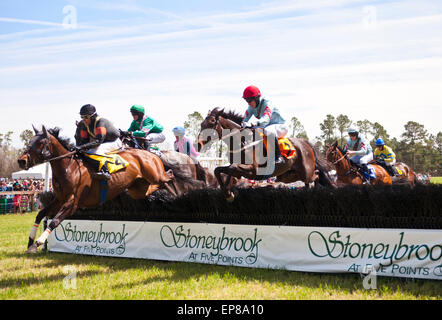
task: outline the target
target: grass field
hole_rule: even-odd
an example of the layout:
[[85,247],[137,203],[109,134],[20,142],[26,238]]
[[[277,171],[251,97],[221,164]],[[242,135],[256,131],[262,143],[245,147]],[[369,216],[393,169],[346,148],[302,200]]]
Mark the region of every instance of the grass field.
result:
[[[25,254],[28,235],[36,213],[23,215],[0,215],[0,299],[153,299],[207,299],[214,300],[237,299],[414,299],[442,299],[442,286],[440,281],[377,277],[377,290],[364,290],[361,276],[357,274],[338,275],[334,274],[319,274],[274,270],[252,269],[211,265],[132,259],[97,257],[52,253],[40,253],[31,256]],[[74,267],[76,271],[76,289],[67,288],[63,285],[65,267]]]

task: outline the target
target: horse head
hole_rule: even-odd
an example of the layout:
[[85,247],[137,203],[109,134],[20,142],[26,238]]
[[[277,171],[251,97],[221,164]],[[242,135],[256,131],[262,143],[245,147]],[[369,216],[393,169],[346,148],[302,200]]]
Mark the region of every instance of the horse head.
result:
[[232,130],[240,130],[243,117],[239,115],[234,112],[230,111],[225,112],[224,109],[215,108],[215,109],[209,111],[207,116],[201,124],[201,130],[199,134],[197,139],[196,146],[197,150],[199,151],[206,145],[216,140],[221,140],[231,135]]
[[222,128],[219,121],[219,116],[218,109],[209,110],[209,111],[206,117],[201,124],[200,132],[199,132],[195,146],[198,152],[201,152],[205,145],[210,145],[214,140],[221,139],[222,135]]
[[336,161],[339,158],[337,145],[337,141],[336,141],[331,145],[326,144],[327,149],[325,154],[326,156],[327,161],[332,162]]
[[46,126],[42,126],[42,131],[38,131],[33,125],[33,127],[35,134],[31,140],[28,146],[18,160],[19,167],[23,169],[27,170],[31,167],[44,162],[51,157],[50,139],[51,135],[45,127]]

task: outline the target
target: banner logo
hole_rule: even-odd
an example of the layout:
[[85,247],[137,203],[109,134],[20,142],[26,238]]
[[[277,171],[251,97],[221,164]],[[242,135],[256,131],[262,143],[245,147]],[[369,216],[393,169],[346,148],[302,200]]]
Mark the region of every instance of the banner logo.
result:
[[191,229],[184,230],[183,225],[177,226],[174,231],[169,225],[163,225],[160,231],[160,237],[164,246],[168,248],[185,248],[205,250],[207,252],[191,253],[190,260],[197,260],[207,262],[219,263],[242,264],[252,265],[257,261],[259,253],[259,245],[262,239],[258,239],[257,228],[254,229],[254,234],[250,237],[232,237],[226,236],[226,227],[222,227],[222,235],[217,237],[209,235],[198,235],[192,234]]
[[[415,267],[417,268],[401,266],[394,263],[417,259],[419,261],[429,260],[433,262],[442,260],[442,244],[431,245],[425,244],[407,244],[404,240],[405,232],[400,232],[396,241],[386,244],[381,242],[377,243],[363,243],[352,240],[351,235],[341,236],[341,231],[335,231],[326,236],[318,231],[312,231],[308,236],[308,246],[310,251],[315,257],[324,258],[326,257],[334,259],[342,258],[363,259],[372,259],[381,260],[380,267],[392,266],[391,271],[392,273],[396,272],[402,274],[410,274],[417,271],[426,275],[430,272],[429,268]],[[442,264],[434,269],[434,275],[442,274]],[[357,270],[352,266],[353,272]]]
[[122,230],[119,232],[107,232],[103,230],[103,223],[100,223],[99,231],[87,230],[77,230],[77,225],[73,225],[70,221],[65,226],[61,224],[55,230],[55,238],[61,242],[69,242],[76,243],[75,253],[84,254],[118,255],[122,255],[126,250],[126,239],[128,235],[125,231],[125,224],[122,224]]

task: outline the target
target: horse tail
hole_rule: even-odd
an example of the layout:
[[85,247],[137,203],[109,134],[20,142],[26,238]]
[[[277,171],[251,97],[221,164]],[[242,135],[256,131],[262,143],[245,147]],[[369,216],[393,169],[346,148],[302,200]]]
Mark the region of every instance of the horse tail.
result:
[[332,169],[329,164],[320,154],[316,147],[310,142],[306,140],[305,140],[307,144],[311,147],[314,153],[315,159],[315,171],[316,169],[318,174],[319,180],[318,178],[318,183],[323,186],[336,188],[337,186],[336,184],[330,176],[328,172]]

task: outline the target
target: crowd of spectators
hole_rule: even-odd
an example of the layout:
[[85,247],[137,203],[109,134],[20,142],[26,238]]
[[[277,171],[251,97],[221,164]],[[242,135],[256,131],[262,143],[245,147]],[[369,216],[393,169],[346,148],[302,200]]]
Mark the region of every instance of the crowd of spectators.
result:
[[[0,194],[0,214],[13,213],[23,213],[31,211],[37,210],[39,206],[35,198],[29,195],[23,194],[7,194],[7,192],[15,191],[37,191],[41,192],[44,191],[44,180],[25,179],[21,180],[16,179],[12,180],[5,178],[0,178],[0,192],[6,192],[5,194]],[[31,203],[30,199],[34,199],[35,200]]]

